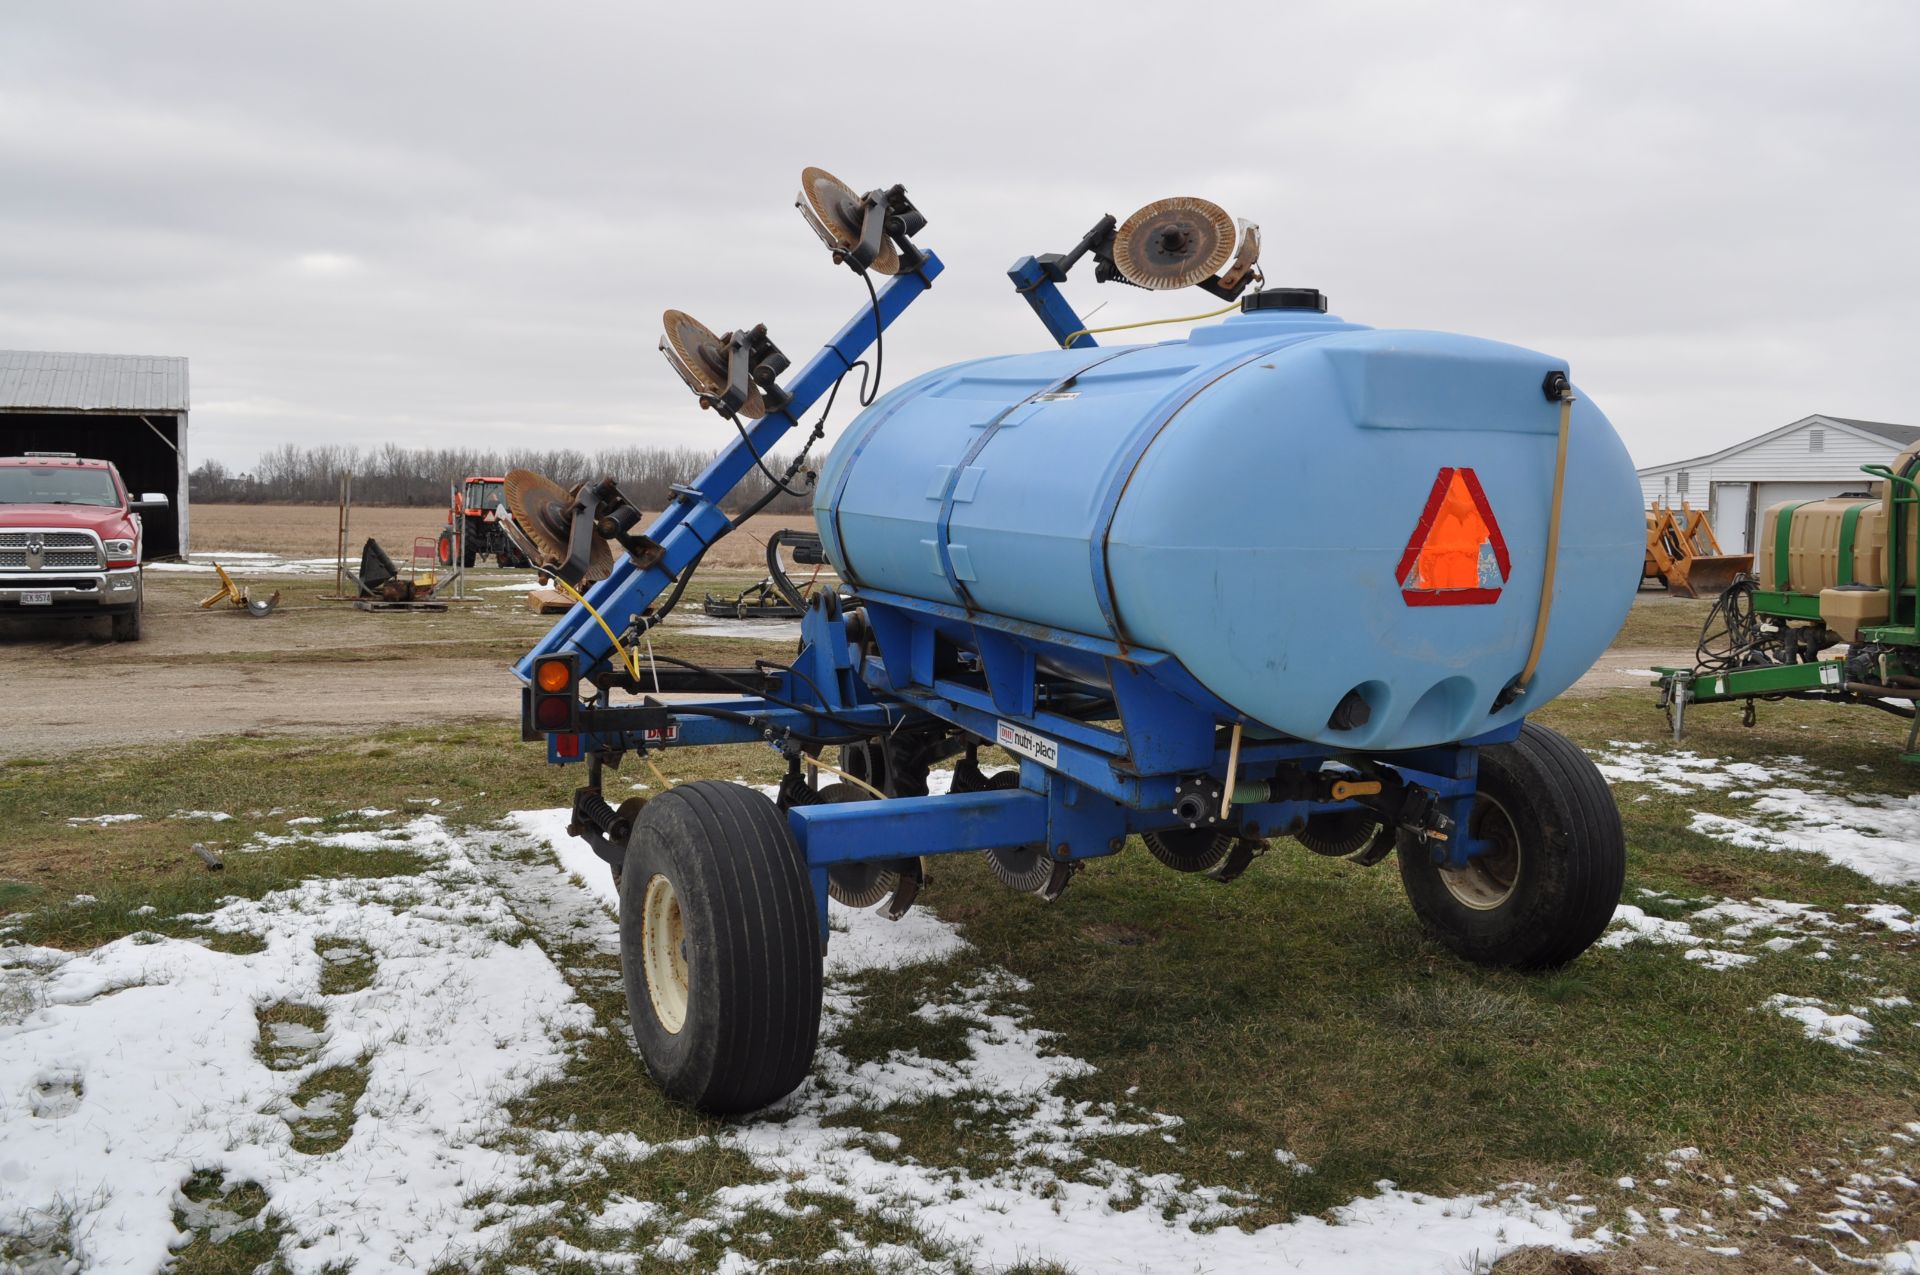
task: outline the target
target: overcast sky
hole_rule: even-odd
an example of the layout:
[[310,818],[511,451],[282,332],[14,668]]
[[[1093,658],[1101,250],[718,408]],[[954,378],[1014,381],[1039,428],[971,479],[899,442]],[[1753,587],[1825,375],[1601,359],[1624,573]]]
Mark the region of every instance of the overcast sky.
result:
[[[597,446],[721,440],[655,350],[662,308],[685,308],[716,329],[763,320],[797,363],[865,299],[860,283],[828,260],[791,206],[800,168],[817,163],[861,189],[904,181],[931,224],[921,239],[949,264],[935,291],[892,330],[887,379],[974,355],[1044,347],[1046,337],[1003,276],[1018,254],[1067,248],[1096,218],[1169,194],[1199,194],[1263,225],[1270,282],[1320,287],[1348,320],[1472,333],[1554,352],[1613,420],[1641,465],[1714,449],[1813,412],[1920,424],[1920,5],[1905,3],[1211,3],[987,4],[280,3],[10,4],[0,34],[0,347],[190,356],[195,454],[242,468],[278,442]],[[1088,277],[1072,294],[1104,322],[1205,309],[1211,298],[1095,286]]]

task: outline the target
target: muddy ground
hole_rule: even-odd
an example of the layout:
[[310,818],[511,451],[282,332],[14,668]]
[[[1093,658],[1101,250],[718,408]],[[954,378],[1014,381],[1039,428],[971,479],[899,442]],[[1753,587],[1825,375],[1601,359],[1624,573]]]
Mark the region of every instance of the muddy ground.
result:
[[[529,572],[480,568],[468,577],[468,598],[443,613],[371,614],[327,598],[335,582],[330,565],[288,571],[260,553],[309,560],[331,557],[336,511],[321,507],[203,506],[194,508],[195,564],[150,568],[144,640],[126,646],[106,640],[104,621],[48,617],[0,620],[0,674],[7,710],[0,718],[0,757],[41,756],[116,745],[158,745],[207,735],[366,731],[398,724],[483,719],[510,720],[518,713],[518,684],[507,669],[554,621],[525,609]],[[811,523],[805,518],[763,517],[717,548],[663,638],[667,649],[709,662],[739,663],[791,654],[796,627],[741,626],[702,618],[697,604],[707,590],[728,595],[759,578],[763,536],[776,527]],[[1574,693],[1646,686],[1654,664],[1683,662],[1691,655],[1694,605],[1647,593],[1640,600],[1620,644],[1601,658]],[[225,605],[204,611],[197,604],[218,587],[209,563],[223,556],[231,572],[259,597],[278,589],[283,599],[274,615],[255,620]],[[435,510],[361,509],[354,512],[355,537],[374,534],[393,552],[412,528],[435,529]]]

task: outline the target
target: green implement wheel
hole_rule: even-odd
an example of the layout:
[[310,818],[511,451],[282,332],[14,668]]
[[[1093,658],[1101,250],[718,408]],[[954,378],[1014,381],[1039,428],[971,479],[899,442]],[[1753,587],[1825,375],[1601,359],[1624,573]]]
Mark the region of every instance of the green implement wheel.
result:
[[1429,848],[1403,833],[1397,849],[1403,883],[1414,910],[1428,930],[1459,955],[1483,965],[1519,968],[1552,968],[1574,959],[1606,929],[1618,904],[1624,880],[1625,852],[1621,820],[1607,785],[1592,761],[1573,743],[1552,730],[1529,722],[1513,742],[1480,750],[1479,789],[1467,833],[1492,845],[1457,870],[1434,863]]
[[620,877],[622,970],[636,1044],[647,1069],[669,1097],[711,1113],[728,1114],[756,1110],[782,1098],[803,1082],[814,1056],[822,998],[823,947],[810,879],[783,813],[767,798],[741,784],[700,781],[671,788],[648,802],[634,823]]

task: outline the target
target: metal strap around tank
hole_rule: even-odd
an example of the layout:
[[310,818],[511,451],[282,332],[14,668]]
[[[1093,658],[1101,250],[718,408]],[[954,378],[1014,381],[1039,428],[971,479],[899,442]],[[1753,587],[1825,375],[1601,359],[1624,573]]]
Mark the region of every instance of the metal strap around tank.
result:
[[1836,572],[1836,583],[1840,588],[1854,585],[1854,560],[1857,528],[1860,517],[1867,504],[1855,504],[1843,512],[1839,540],[1839,554]]
[[1210,369],[1204,374],[1186,381],[1164,399],[1145,427],[1137,430],[1122,460],[1121,467],[1102,496],[1090,542],[1091,574],[1097,602],[1114,640],[1125,646],[1128,642],[1114,604],[1107,560],[1107,544],[1118,505],[1138,466],[1155,439],[1193,399],[1219,381],[1253,363],[1299,343],[1331,334],[1325,330],[1297,334],[1263,347],[1221,370]]
[[1135,346],[1102,351],[1100,356],[1084,362],[1068,375],[1049,384],[1002,410],[985,425],[950,472],[942,489],[934,539],[938,559],[950,588],[965,607],[972,611],[974,606],[970,592],[959,578],[953,565],[949,547],[950,524],[955,503],[955,494],[962,477],[1010,416],[1045,396],[1059,393],[1069,388],[1084,374],[1096,367],[1142,348]]
[[1811,501],[1802,501],[1788,504],[1781,508],[1777,516],[1775,529],[1774,578],[1775,588],[1781,592],[1789,591],[1790,568],[1789,561],[1793,515],[1796,510]]

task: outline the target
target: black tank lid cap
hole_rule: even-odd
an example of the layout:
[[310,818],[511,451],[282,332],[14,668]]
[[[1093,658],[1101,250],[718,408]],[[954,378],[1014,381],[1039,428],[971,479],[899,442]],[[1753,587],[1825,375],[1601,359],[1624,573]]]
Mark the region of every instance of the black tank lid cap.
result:
[[1327,298],[1315,288],[1274,288],[1248,294],[1241,299],[1242,313],[1271,310],[1295,310],[1325,313],[1328,308]]

